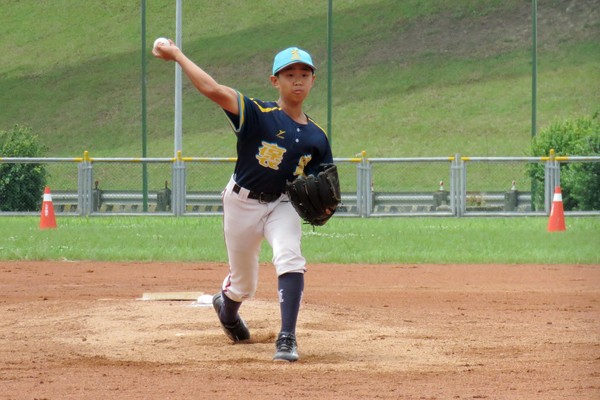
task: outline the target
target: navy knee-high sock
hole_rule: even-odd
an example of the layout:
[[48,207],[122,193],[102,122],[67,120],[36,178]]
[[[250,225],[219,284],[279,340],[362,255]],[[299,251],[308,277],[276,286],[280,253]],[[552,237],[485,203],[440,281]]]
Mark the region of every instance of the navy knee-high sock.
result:
[[279,297],[281,316],[281,332],[295,333],[296,327],[304,286],[304,273],[287,273],[279,276],[278,281]]
[[222,322],[226,325],[231,325],[236,323],[239,317],[238,314],[239,309],[242,303],[232,300],[228,297],[222,291],[223,305],[220,311],[219,317]]

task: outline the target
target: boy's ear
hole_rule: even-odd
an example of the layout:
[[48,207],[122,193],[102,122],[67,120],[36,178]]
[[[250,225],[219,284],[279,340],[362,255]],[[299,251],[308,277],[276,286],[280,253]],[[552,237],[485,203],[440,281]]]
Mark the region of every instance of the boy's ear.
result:
[[273,87],[278,88],[279,86],[279,84],[278,77],[274,75],[271,75],[270,78],[271,83]]

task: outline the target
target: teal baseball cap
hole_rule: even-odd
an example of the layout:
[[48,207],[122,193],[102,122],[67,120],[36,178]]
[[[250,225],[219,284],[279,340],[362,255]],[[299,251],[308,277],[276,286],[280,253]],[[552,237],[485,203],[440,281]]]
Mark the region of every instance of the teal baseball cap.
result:
[[313,63],[312,58],[309,53],[303,50],[296,47],[290,47],[280,52],[275,56],[273,66],[272,74],[275,75],[284,68],[290,65],[297,63],[302,63],[308,65],[311,69],[316,70],[316,68]]

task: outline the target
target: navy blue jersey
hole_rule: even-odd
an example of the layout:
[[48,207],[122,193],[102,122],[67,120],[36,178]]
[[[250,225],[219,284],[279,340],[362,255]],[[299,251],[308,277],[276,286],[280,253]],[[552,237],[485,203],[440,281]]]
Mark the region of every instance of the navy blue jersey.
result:
[[225,111],[237,137],[237,160],[234,172],[234,179],[240,186],[253,191],[272,193],[284,193],[286,181],[292,181],[301,174],[317,174],[320,163],[333,163],[332,151],[325,131],[308,117],[308,124],[300,124],[292,119],[274,102],[265,102],[247,97],[238,92],[239,116]]

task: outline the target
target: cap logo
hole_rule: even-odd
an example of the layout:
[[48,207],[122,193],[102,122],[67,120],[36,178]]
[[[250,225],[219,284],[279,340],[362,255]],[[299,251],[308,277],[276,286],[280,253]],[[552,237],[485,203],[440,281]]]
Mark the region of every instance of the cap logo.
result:
[[291,52],[291,59],[294,60],[301,60],[301,55],[300,57],[299,50],[297,49],[292,49]]

